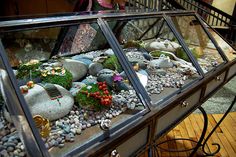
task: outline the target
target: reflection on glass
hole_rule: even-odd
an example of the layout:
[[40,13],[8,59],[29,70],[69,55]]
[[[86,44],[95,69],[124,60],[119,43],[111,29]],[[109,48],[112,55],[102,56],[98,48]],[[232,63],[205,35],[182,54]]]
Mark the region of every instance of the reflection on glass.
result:
[[[145,107],[141,102],[120,63],[102,33],[97,24],[94,23],[90,24],[84,24],[61,29],[58,33],[60,37],[57,41],[57,47],[59,55],[54,56],[50,59],[43,62],[34,57],[29,57],[31,60],[21,63],[15,70],[16,77],[22,94],[30,110],[37,128],[45,143],[45,145],[53,156],[62,156],[79,147],[94,140],[101,140],[104,136],[104,130],[122,126],[122,123],[130,119],[145,109]],[[53,28],[51,29],[46,29],[48,34],[47,38],[51,39],[55,36],[53,32],[59,28]],[[37,57],[38,53],[33,49],[29,49],[30,54]],[[37,41],[38,36],[31,36],[31,41]],[[14,45],[7,45],[7,49],[15,49]],[[37,32],[41,30],[32,30],[32,32]],[[24,34],[24,32],[16,32],[19,34]],[[41,36],[42,40],[44,40],[44,36]]]
[[122,47],[127,58],[131,63],[141,83],[145,88],[153,103],[157,103],[158,102],[169,95],[177,91],[190,82],[199,77],[199,75],[197,71],[190,61],[188,57],[169,28],[165,22],[162,18],[148,18],[150,19],[124,20],[116,21],[116,28],[112,28],[114,33]]
[[236,58],[236,50],[231,47],[233,46],[231,46],[223,39],[212,29],[208,27],[208,30],[212,35],[216,41],[218,45],[223,51],[226,55],[227,57],[230,61]]
[[193,55],[197,60],[204,72],[205,74],[219,65],[224,62],[221,56],[214,45],[210,39],[204,31],[198,20],[193,16],[174,16],[176,17],[172,17],[173,23],[174,21],[175,26],[184,39],[186,43],[190,49]]
[[21,63],[27,62],[33,59],[41,60],[45,60],[48,59],[54,47],[60,28],[47,28],[49,29],[44,29],[32,30],[13,32],[3,34],[2,41],[9,59],[11,65],[13,66],[17,66]]

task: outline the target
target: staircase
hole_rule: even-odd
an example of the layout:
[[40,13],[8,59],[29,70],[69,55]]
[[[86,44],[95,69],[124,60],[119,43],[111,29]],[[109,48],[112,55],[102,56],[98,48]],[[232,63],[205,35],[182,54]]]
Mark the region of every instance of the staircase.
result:
[[172,10],[191,10],[197,12],[202,18],[206,23],[219,32],[228,42],[236,47],[236,18],[220,10],[201,0],[127,0],[128,8],[128,9],[133,10],[142,9],[140,10],[151,11]]

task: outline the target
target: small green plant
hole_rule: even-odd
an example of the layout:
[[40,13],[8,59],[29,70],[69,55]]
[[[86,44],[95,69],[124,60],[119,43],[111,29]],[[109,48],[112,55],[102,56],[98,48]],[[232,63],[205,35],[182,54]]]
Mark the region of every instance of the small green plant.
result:
[[40,72],[38,69],[39,67],[42,63],[36,60],[33,60],[29,62],[24,64],[20,64],[19,69],[18,67],[18,72],[16,76],[18,79],[31,78],[29,77],[34,78],[35,78],[39,77],[41,73]]
[[42,81],[46,83],[58,84],[59,85],[67,89],[70,89],[72,85],[73,76],[72,76],[71,72],[70,72],[67,70],[66,69],[64,75],[54,75],[50,74],[48,75],[42,76]]
[[112,101],[112,97],[110,94],[110,93],[107,88],[107,84],[104,82],[99,82],[96,84],[92,84],[82,87],[82,88],[77,94],[75,98],[76,101],[81,107],[89,109],[101,110],[102,109],[105,107],[109,107],[110,106]]
[[132,40],[128,41],[128,42],[124,44],[124,48],[128,48],[132,47],[139,48],[144,48],[144,44],[143,41],[139,41]]
[[[182,59],[184,59],[184,60],[189,62],[190,61],[189,58],[186,53],[182,48],[178,48],[176,51],[176,56]],[[191,51],[193,55],[196,59],[200,57],[200,56],[197,52],[195,48],[190,48],[190,52]]]
[[118,71],[118,72],[122,72],[123,71],[121,65],[120,65],[118,60],[116,56],[114,55],[111,56],[105,60],[105,62],[103,64],[104,68],[105,68]]

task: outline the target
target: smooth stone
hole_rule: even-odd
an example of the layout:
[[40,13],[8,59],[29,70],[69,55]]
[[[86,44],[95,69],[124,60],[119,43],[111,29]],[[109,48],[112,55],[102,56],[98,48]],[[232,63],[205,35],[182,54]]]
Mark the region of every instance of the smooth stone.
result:
[[0,152],[5,149],[6,149],[6,146],[0,145]]
[[[143,72],[142,70],[140,74],[140,72],[136,72],[137,75],[140,81],[144,88],[145,87],[146,87],[148,80],[148,75],[146,75],[147,73],[145,75],[145,71],[143,69]],[[144,73],[144,74],[143,75],[143,73]]]
[[71,59],[65,59],[63,62],[63,67],[65,68],[72,73],[73,77],[73,81],[76,81],[84,77],[85,76],[86,76],[88,69],[88,67],[83,62]]
[[[36,84],[34,87],[35,88],[30,89],[28,93],[23,95],[30,109],[32,115],[40,115],[50,120],[50,121],[58,119],[65,116],[66,115],[70,112],[72,108],[74,103],[74,99],[72,95],[64,88],[60,86],[55,84],[55,85],[60,92],[62,96],[62,97],[57,100],[51,100],[46,91],[44,88]],[[58,102],[59,99],[60,105]]]
[[109,49],[105,51],[104,54],[108,56],[110,56],[114,55],[114,53],[112,49]]
[[0,129],[1,131],[4,127],[3,122],[0,121]]
[[69,134],[65,136],[65,141],[69,142],[71,138]]
[[146,52],[144,52],[142,53],[145,59],[147,60],[151,60],[152,58],[152,56]]
[[88,76],[83,80],[81,82],[87,85],[90,84],[96,84],[97,82],[97,78],[91,75]]
[[[114,89],[117,91],[126,90],[126,91],[130,89],[130,87],[128,85],[121,81],[114,83]],[[111,87],[112,87],[112,86],[111,85]]]
[[25,152],[21,152],[18,154],[20,157],[24,157],[26,155]]
[[9,146],[7,149],[8,152],[13,152],[14,151],[14,147]]
[[99,72],[100,71],[103,69],[103,65],[100,63],[93,63],[89,65],[89,74],[93,76],[97,76],[97,75]]
[[140,70],[136,73],[139,73],[143,75],[149,76],[146,70],[141,70],[143,69]]
[[65,125],[63,129],[65,132],[66,133],[70,133],[71,128],[70,127],[69,125]]
[[59,148],[63,148],[65,144],[63,143],[62,143],[58,145]]
[[106,82],[108,86],[112,87],[113,85],[113,79],[114,71],[109,69],[104,69],[100,71],[99,71],[97,79],[99,82],[104,82],[105,81]]
[[81,132],[82,132],[80,128],[77,128],[76,130],[76,134],[81,134]]
[[72,82],[72,86],[69,91],[70,91],[70,92],[73,96],[77,96],[75,95],[80,91],[82,87],[86,86],[86,84],[81,82]]
[[93,58],[93,55],[87,54],[79,54],[81,55],[76,55],[71,58],[75,60],[80,59],[86,59],[93,60],[94,56]]
[[8,150],[3,150],[0,152],[0,156],[5,157],[9,157],[9,155],[7,151]]
[[74,59],[83,63],[88,67],[91,66],[89,65],[93,63],[91,60],[87,59],[80,58],[78,59]]
[[172,42],[168,40],[160,41],[162,40],[156,40],[158,41],[154,41],[148,44],[147,45],[145,48],[150,51],[156,50],[167,51],[171,52],[175,52],[177,48],[181,47],[178,43],[174,42]]
[[174,65],[172,61],[166,57],[160,57],[159,59],[155,59],[149,62],[149,67],[154,68],[152,69],[165,68],[172,68]]

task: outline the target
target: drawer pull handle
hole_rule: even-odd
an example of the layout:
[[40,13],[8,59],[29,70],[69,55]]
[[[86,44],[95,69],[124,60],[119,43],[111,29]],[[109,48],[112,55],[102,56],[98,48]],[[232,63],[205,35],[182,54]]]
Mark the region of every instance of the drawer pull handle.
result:
[[184,101],[181,103],[181,107],[186,107],[190,104],[188,102]]
[[217,81],[221,81],[221,77],[219,76],[218,76],[214,79]]

